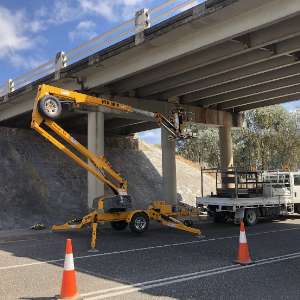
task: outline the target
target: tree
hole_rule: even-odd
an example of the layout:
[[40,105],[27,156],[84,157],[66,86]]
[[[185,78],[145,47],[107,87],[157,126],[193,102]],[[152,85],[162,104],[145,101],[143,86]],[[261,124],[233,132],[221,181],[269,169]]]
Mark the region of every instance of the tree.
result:
[[252,110],[245,113],[245,119],[246,127],[234,132],[233,137],[235,164],[240,167],[247,168],[255,166],[258,169],[297,169],[300,156],[300,140],[297,132],[295,114],[289,112],[279,105],[267,107]]
[[[255,167],[255,168],[264,170],[269,169],[288,169],[293,170],[298,168],[300,157],[300,139],[297,132],[295,114],[289,112],[279,105],[252,110],[245,113],[245,127],[241,129],[235,129],[232,131],[234,154],[234,163],[238,168],[247,169]],[[218,130],[213,128],[208,128],[198,125],[193,125],[192,130],[197,132],[198,138],[182,141],[177,146],[177,152],[187,159],[198,162],[202,165],[209,167],[218,167],[220,159],[219,141]]]
[[210,128],[204,127],[200,125],[192,125],[192,131],[197,133],[197,138],[190,139],[182,141],[177,144],[177,153],[187,159],[192,161],[197,162],[208,167],[214,167],[219,165],[219,161],[218,130],[214,128]]

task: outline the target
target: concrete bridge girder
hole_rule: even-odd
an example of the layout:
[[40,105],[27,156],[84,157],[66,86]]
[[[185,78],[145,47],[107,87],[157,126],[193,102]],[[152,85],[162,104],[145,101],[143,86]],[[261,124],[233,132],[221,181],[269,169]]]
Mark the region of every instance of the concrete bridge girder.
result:
[[[218,104],[222,102],[222,94],[227,94],[227,93],[268,83],[276,81],[287,78],[291,78],[295,76],[299,75],[300,69],[300,62],[294,62],[296,63],[280,68],[276,72],[270,71],[253,76],[241,79],[235,78],[237,79],[229,83],[225,80],[224,84],[220,84],[216,86],[211,86],[205,90],[201,91],[194,92],[182,97],[182,102],[185,103],[197,102],[197,103],[205,106],[213,102],[209,98],[215,97],[213,98],[217,101],[213,104]],[[214,83],[212,82],[209,84],[217,84],[217,80],[215,80]],[[217,100],[218,98],[221,100]]]
[[[248,53],[247,55],[239,55],[227,58],[221,57],[225,58],[220,61],[213,62],[209,61],[209,64],[201,66],[193,65],[198,68],[185,72],[174,76],[174,74],[170,74],[171,79],[169,78],[165,78],[157,82],[150,84],[145,85],[136,91],[137,95],[141,97],[148,97],[159,94],[167,90],[171,90],[173,88],[205,79],[229,72],[230,71],[237,70],[243,66],[247,66],[272,57],[272,52],[265,50],[259,50],[259,49]],[[202,53],[201,55],[197,55],[197,57],[202,57]],[[134,84],[131,89],[135,88]],[[127,91],[123,89],[122,92]]]
[[[169,32],[176,35],[176,40],[171,41],[167,33],[162,36],[155,39],[156,46],[150,45],[147,42],[140,46],[118,56],[118,62],[114,64],[113,58],[103,63],[103,76],[88,75],[87,86],[90,88],[97,86],[106,84],[115,80],[130,76],[132,74],[145,70],[174,59],[200,49],[207,47],[222,40],[229,39],[265,25],[283,19],[299,10],[299,2],[296,0],[290,0],[288,6],[281,1],[258,1],[257,7],[245,13],[238,14],[241,8],[247,1],[236,2],[235,7],[237,14],[229,19],[223,19],[223,22],[212,22],[197,29],[192,30],[188,26],[183,30],[181,27],[181,34],[179,38],[178,32]],[[293,27],[290,33],[282,32],[279,26],[277,34],[271,28],[262,29],[253,40],[251,47],[253,49],[262,47],[284,39],[293,37],[300,32]],[[197,38],[201,35],[201,39]]]
[[256,102],[248,104],[235,108],[235,111],[238,112],[242,112],[256,108],[279,104],[285,103],[293,101],[296,101],[300,99],[300,93],[295,93],[297,94],[285,95],[281,96],[274,99],[265,99],[265,97],[263,97]]
[[[182,106],[186,111],[193,112],[195,117],[193,121],[198,123],[215,126],[223,126],[225,120],[231,120],[231,126],[240,126],[241,122],[241,116],[238,114],[229,112],[206,109],[199,107],[183,105]],[[5,110],[0,111],[0,122],[25,113],[30,113],[32,110],[33,103],[37,90],[35,89],[28,93],[20,94],[16,99],[5,104]],[[112,99],[127,104],[132,105],[133,107],[154,112],[159,112],[168,115],[168,114],[174,106],[174,104],[153,100],[147,100],[131,97],[122,97],[116,96]],[[116,117],[140,120],[151,121],[134,113],[132,114],[122,114],[120,115],[116,114]],[[106,111],[99,108],[99,112],[106,112]]]
[[270,91],[255,95],[251,96],[249,96],[236,100],[231,101],[227,103],[220,105],[222,109],[239,108],[243,108],[243,106],[251,104],[258,103],[262,101],[273,100],[275,100],[279,98],[288,97],[292,100],[294,96],[297,99],[299,99],[300,91],[300,83],[297,84],[297,85],[280,89]]
[[197,100],[196,103],[200,104],[205,107],[210,105],[213,101],[214,105],[215,105],[239,98],[273,90],[277,89],[291,86],[299,84],[299,72],[292,73],[285,75],[284,74],[280,77],[281,72],[278,69],[279,76],[274,76],[270,77],[260,82],[256,81],[249,81],[248,80],[249,84],[245,83],[245,86],[236,85],[231,89],[232,85],[228,84],[228,90],[226,91],[222,90],[221,92],[217,87],[215,93],[211,90],[209,95]]
[[[257,100],[255,99],[261,99],[262,96],[266,99],[270,98],[270,95],[275,97],[279,97],[283,95],[288,95],[300,92],[300,74],[291,78],[287,78],[280,80],[261,85],[255,86],[245,89],[239,91],[231,92],[226,95],[221,97],[222,103],[218,107],[221,109],[226,109],[238,107],[242,105],[248,104]],[[252,99],[254,101],[248,101]]]
[[280,59],[264,62],[257,65],[254,65],[237,70],[231,71],[225,74],[222,74],[195,82],[184,86],[175,88],[162,94],[162,98],[168,97],[176,95],[182,97],[182,102],[187,104],[196,101],[228,91],[227,86],[231,84],[234,86],[229,90],[237,89],[241,86],[241,82],[245,83],[245,87],[254,81],[254,82],[268,81],[268,75],[279,78],[276,71],[286,67],[287,68],[300,63],[294,57],[288,56],[290,57],[281,57]]
[[[147,97],[152,95],[156,95],[164,91],[169,90],[169,94],[162,94],[161,98],[165,98],[176,95],[181,95],[185,93],[184,91],[189,91],[189,86],[185,86],[197,82],[195,88],[192,84],[191,91],[197,89],[197,86],[202,88],[201,80],[207,79],[219,75],[223,76],[223,80],[228,77],[228,81],[232,80],[229,73],[241,69],[241,77],[246,76],[254,76],[261,72],[269,70],[274,70],[297,60],[297,58],[290,54],[300,50],[300,36],[296,36],[280,42],[275,42],[266,47],[262,43],[260,48],[253,47],[251,41],[248,47],[244,47],[241,51],[235,52],[229,50],[224,43],[217,46],[214,46],[224,50],[222,56],[218,56],[215,60],[211,59],[207,60],[203,65],[197,65],[196,62],[192,71],[183,71],[175,77],[171,73],[172,80],[169,78],[162,80],[158,82],[141,87],[137,91],[137,95],[143,97]],[[213,57],[215,52],[215,48],[211,47],[209,52],[211,57]],[[185,88],[182,92],[179,87],[183,86]],[[199,56],[202,57],[201,51]],[[227,56],[227,50],[229,54]],[[139,82],[137,79],[135,82]],[[161,74],[160,70],[158,73]]]

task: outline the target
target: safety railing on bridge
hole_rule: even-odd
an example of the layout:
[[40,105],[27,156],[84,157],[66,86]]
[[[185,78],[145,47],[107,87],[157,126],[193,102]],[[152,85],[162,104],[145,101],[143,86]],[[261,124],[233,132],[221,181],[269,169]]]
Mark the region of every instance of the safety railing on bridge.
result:
[[54,59],[52,59],[22,75],[14,79],[10,79],[2,86],[0,86],[0,97],[8,94],[26,85],[50,74],[54,73],[57,80],[60,74],[60,70],[71,64],[97,52],[125,39],[126,38],[135,35],[135,43],[138,44],[143,42],[144,38],[144,30],[175,15],[193,7],[204,0],[168,0],[160,5],[151,9],[142,9],[136,12],[135,16],[107,32],[103,33],[98,36],[79,46],[66,52],[59,52]]

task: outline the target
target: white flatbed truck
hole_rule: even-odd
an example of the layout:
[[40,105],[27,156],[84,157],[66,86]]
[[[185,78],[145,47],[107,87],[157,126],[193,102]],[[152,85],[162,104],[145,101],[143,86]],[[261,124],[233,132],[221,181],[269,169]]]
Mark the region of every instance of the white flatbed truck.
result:
[[300,172],[290,172],[268,171],[260,172],[256,171],[246,172],[237,170],[232,168],[227,170],[211,169],[202,170],[202,179],[204,173],[208,173],[215,177],[216,181],[216,193],[209,196],[203,196],[203,187],[202,190],[202,196],[196,198],[197,206],[206,210],[209,216],[213,217],[215,222],[224,222],[231,220],[238,223],[241,217],[241,211],[246,225],[255,225],[259,218],[265,217],[274,218],[281,216],[286,216],[296,213],[300,213]]

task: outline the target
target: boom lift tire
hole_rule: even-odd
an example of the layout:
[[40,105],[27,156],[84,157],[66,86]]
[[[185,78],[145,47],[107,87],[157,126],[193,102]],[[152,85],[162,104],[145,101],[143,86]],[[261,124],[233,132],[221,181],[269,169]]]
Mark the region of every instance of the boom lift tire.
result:
[[39,112],[45,117],[47,117],[53,120],[58,119],[60,116],[62,112],[62,105],[60,101],[55,97],[50,95],[46,95],[48,96],[45,96],[40,100],[38,104],[39,106]]
[[129,226],[130,230],[134,233],[138,233],[139,234],[144,233],[147,229],[149,225],[149,217],[146,213],[142,212],[136,212],[132,217],[130,221]]
[[117,231],[121,231],[125,229],[126,229],[126,228],[128,225],[129,224],[125,221],[114,221],[110,222],[111,227],[115,230]]
[[257,223],[258,219],[257,210],[255,209],[246,209],[245,212],[244,217],[244,221],[247,226],[253,226]]
[[185,220],[184,219],[183,224],[188,227],[193,227],[193,225],[194,225],[192,220]]

